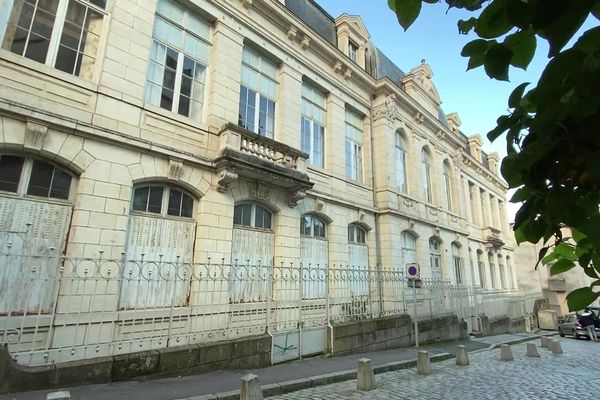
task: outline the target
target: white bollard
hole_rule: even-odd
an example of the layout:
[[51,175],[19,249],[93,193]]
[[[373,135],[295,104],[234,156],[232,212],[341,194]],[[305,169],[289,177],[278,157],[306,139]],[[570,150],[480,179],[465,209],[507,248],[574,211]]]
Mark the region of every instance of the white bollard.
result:
[[530,357],[540,357],[540,355],[535,344],[533,343],[527,343],[527,356]]
[[551,345],[550,343],[550,348],[553,354],[563,354],[563,352],[561,344],[558,340],[552,340]]
[[371,364],[371,360],[367,358],[362,358],[358,360],[357,377],[357,390],[368,391],[373,390],[377,388],[374,372]]
[[460,345],[457,347],[456,358],[456,365],[462,366],[466,366],[470,365],[468,355],[466,349],[464,345]]
[[263,400],[263,396],[261,386],[257,375],[253,374],[249,374],[242,377],[241,381],[240,400]]
[[502,344],[501,347],[501,361],[513,361],[513,357],[512,352],[510,345],[506,344]]
[[47,394],[46,399],[47,400],[69,400],[71,399],[70,392],[68,391],[60,391],[58,392],[52,392]]
[[429,352],[425,351],[419,351],[418,353],[417,364],[417,374],[422,375],[426,375],[430,374],[431,371],[430,362]]

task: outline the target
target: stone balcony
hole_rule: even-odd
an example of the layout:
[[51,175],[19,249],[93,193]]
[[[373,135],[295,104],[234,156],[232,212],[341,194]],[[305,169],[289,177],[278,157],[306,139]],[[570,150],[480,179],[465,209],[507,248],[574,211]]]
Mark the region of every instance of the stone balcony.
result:
[[313,186],[306,172],[306,166],[308,158],[308,154],[287,145],[257,134],[231,123],[224,126],[219,133],[220,141],[219,156],[214,160],[219,176],[219,190],[223,191],[227,189],[228,185],[241,177],[255,181],[259,184],[268,184],[290,191],[290,205],[294,207],[298,200],[305,196],[305,192]]
[[504,238],[502,236],[502,232],[498,229],[493,227],[487,226],[489,227],[483,228],[483,236],[485,240],[486,246],[491,247],[498,249],[502,248],[505,244]]

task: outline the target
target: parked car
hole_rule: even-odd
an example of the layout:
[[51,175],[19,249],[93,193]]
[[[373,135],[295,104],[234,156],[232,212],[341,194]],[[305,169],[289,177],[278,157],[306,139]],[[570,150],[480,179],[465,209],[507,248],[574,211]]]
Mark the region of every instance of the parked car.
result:
[[[578,314],[569,314],[558,320],[558,331],[560,336],[563,337],[566,335],[573,335],[576,339],[583,338],[589,338],[586,329],[580,322]],[[600,327],[596,326],[595,328],[596,334],[600,336]]]

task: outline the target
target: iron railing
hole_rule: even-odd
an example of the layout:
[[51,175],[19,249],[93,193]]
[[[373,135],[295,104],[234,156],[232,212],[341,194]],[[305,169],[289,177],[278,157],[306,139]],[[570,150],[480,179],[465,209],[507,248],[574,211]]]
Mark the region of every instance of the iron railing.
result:
[[399,268],[334,265],[253,265],[210,260],[204,263],[185,263],[177,261],[151,260],[105,259],[102,253],[96,258],[76,258],[50,255],[29,256],[13,253],[0,253],[0,343],[7,343],[12,356],[22,365],[39,365],[181,345],[237,338],[265,333],[277,334],[350,321],[407,314],[418,320],[452,314],[469,321],[482,313],[490,316],[507,315],[513,317],[524,315],[532,309],[524,297],[513,291],[487,292],[479,288],[463,285],[453,285],[446,281],[423,280],[418,288],[414,288]]

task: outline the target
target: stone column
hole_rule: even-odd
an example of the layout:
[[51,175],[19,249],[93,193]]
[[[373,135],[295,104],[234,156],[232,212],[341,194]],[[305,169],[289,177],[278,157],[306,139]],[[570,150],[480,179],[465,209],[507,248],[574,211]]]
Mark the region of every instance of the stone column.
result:
[[362,66],[360,67],[365,68],[366,53],[366,49],[365,44],[361,44],[358,49],[357,56],[357,60],[356,60],[359,66]]
[[225,123],[229,122],[237,124],[238,118],[243,40],[243,36],[235,30],[218,19],[214,25],[212,40],[213,48],[219,51],[211,51],[207,88],[208,93],[207,114],[207,122],[210,128],[218,131]]
[[278,80],[279,85],[278,90],[278,102],[276,106],[276,126],[274,139],[289,146],[297,149],[301,149],[301,115],[302,81],[302,74],[291,65],[287,63],[282,63],[279,70]]

